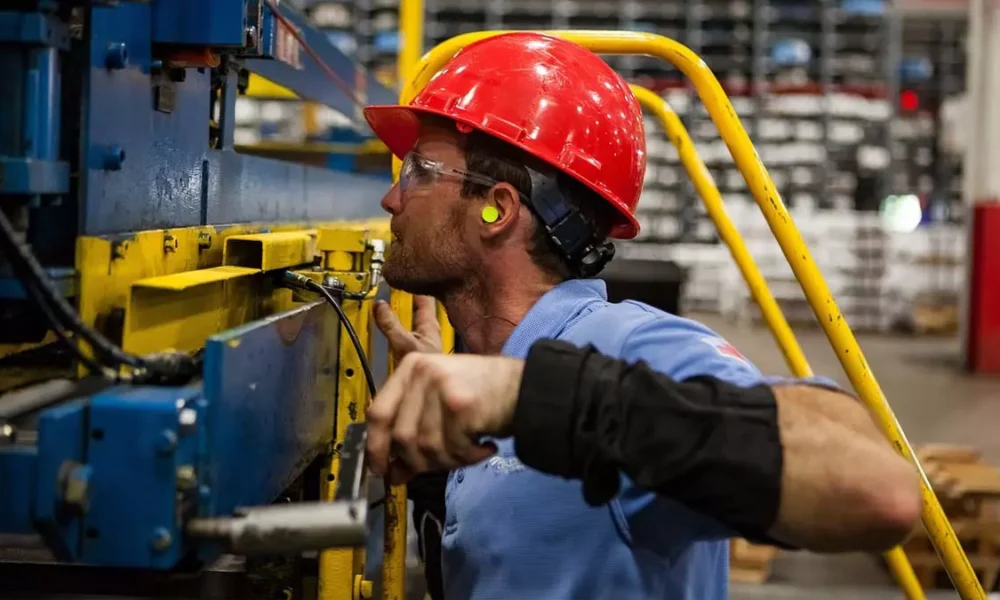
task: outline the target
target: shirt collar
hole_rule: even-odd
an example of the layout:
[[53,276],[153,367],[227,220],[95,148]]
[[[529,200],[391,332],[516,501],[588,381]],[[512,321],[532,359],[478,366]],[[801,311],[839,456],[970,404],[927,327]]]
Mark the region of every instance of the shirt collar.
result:
[[561,283],[544,294],[528,311],[506,341],[501,351],[502,355],[520,358],[524,358],[535,341],[545,338],[558,338],[574,318],[589,304],[595,301],[607,301],[606,283],[600,279],[572,279]]

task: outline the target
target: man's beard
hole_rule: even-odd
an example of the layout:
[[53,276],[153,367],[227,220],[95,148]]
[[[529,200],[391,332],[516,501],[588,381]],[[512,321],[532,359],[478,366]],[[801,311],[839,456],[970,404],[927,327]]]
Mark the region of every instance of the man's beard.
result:
[[388,259],[383,266],[383,278],[392,287],[416,295],[432,296],[439,299],[445,296],[448,292],[461,286],[466,272],[456,261],[442,260],[437,256],[429,256],[422,260],[417,259],[412,251],[403,249],[399,242],[393,242]]
[[455,210],[448,216],[443,227],[434,233],[425,245],[422,252],[411,247],[405,248],[401,240],[395,240],[391,243],[388,257],[383,267],[383,277],[391,287],[416,295],[423,295],[441,299],[450,292],[465,286],[469,277],[474,275],[475,270],[466,249],[462,247],[461,236],[463,213],[460,206],[456,206]]

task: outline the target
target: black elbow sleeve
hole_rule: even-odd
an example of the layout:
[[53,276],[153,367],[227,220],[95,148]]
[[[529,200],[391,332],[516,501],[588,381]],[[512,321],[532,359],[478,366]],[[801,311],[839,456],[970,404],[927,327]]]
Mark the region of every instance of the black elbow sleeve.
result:
[[513,429],[518,456],[529,466],[551,474],[583,480],[585,498],[594,505],[610,500],[618,491],[619,473],[625,473],[640,487],[667,496],[696,511],[717,519],[745,537],[766,542],[780,505],[783,456],[777,421],[777,404],[769,386],[740,387],[712,377],[698,377],[679,383],[639,362],[633,365],[598,354],[593,348],[577,348],[565,343],[546,340],[535,344],[527,358]]

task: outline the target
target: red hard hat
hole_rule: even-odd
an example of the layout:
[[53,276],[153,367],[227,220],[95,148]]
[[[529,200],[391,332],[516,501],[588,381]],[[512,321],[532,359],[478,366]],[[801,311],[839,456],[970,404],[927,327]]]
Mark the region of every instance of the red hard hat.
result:
[[540,33],[518,32],[490,37],[466,46],[438,72],[408,106],[369,106],[364,113],[376,136],[398,157],[402,158],[415,146],[419,133],[419,116],[425,114],[443,116],[503,140],[580,181],[610,203],[621,218],[610,229],[612,238],[631,239],[640,231],[634,213],[642,188],[646,163],[645,139],[641,107],[626,82],[597,55],[574,43]]

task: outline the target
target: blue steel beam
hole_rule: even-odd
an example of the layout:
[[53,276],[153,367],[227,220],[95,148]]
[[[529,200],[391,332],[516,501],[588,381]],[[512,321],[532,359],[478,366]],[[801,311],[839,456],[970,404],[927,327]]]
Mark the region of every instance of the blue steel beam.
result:
[[302,15],[293,10],[286,4],[282,4],[279,9],[301,35],[309,46],[324,62],[345,86],[353,89],[354,100],[343,92],[317,64],[288,32],[286,28],[265,5],[261,38],[261,52],[265,58],[246,60],[247,69],[293,91],[302,97],[330,107],[350,117],[358,117],[359,104],[392,104],[398,101],[398,94],[382,85],[375,77],[342,53],[330,43],[326,34],[314,29]]
[[[211,74],[188,68],[184,81],[173,84],[173,99],[170,112],[155,110],[155,94],[150,75],[152,58],[149,25],[155,3],[92,8],[89,81],[85,89],[83,140],[82,235],[99,235],[123,233],[146,229],[264,221],[325,221],[378,216],[382,213],[377,203],[388,187],[382,178],[338,172],[276,160],[241,155],[229,150],[215,150],[208,147],[208,122]],[[345,102],[345,96],[323,75],[314,71],[304,86],[325,90],[323,97],[335,104]],[[108,68],[107,54],[120,43],[128,49],[128,64]],[[354,72],[355,66],[323,40],[330,61]],[[227,93],[222,113],[231,115],[235,94]],[[285,64],[271,59],[249,61],[258,64]],[[225,139],[222,147],[232,148],[232,139]]]
[[0,11],[0,105],[0,195],[20,195],[25,196],[59,194],[69,192],[69,165],[59,160],[61,79],[60,52],[69,49],[68,27],[53,16],[34,13]]
[[153,39],[156,43],[199,46],[212,48],[227,47],[239,48],[243,46],[247,39],[247,29],[249,25],[247,0],[170,0],[153,2]]

